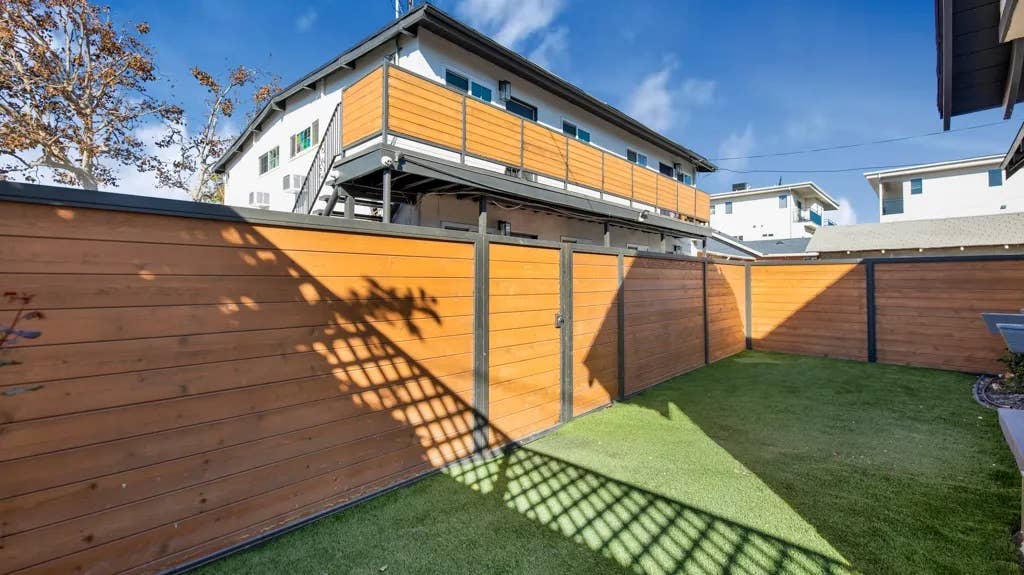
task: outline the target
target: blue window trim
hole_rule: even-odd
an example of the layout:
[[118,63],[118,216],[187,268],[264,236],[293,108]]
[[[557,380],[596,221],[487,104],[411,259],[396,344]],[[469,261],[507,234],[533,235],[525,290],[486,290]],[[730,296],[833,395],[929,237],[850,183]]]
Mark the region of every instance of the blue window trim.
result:
[[445,84],[464,93],[469,93],[470,82],[468,78],[464,75],[455,71],[445,68]]
[[626,155],[628,161],[635,164],[646,167],[648,164],[648,160],[647,156],[634,150],[627,148]]
[[491,89],[476,82],[471,82],[470,87],[470,95],[476,98],[489,103],[492,102],[492,91]]
[[988,170],[988,187],[998,187],[1002,186],[1003,182],[1003,177],[1002,170],[997,168]]

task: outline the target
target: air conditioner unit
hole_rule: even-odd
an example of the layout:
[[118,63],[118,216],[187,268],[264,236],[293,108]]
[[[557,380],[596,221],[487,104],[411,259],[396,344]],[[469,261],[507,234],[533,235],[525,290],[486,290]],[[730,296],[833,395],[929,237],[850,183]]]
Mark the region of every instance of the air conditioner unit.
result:
[[249,206],[267,210],[270,206],[270,192],[249,192]]
[[298,193],[302,188],[304,181],[304,176],[292,174],[283,176],[282,185],[282,189],[287,192]]
[[505,175],[512,177],[519,178],[532,182],[538,182],[537,174],[517,167],[506,167],[505,171]]

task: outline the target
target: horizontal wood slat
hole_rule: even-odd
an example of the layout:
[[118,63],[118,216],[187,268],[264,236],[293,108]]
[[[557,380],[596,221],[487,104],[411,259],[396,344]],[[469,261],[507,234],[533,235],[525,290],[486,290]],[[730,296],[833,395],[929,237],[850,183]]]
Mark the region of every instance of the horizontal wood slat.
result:
[[745,349],[746,297],[746,270],[744,266],[712,263],[708,265],[708,291],[709,337],[709,359],[713,362],[737,353]]
[[375,133],[381,132],[383,125],[383,83],[383,69],[378,68],[342,91],[342,139],[343,145],[347,146]]
[[448,148],[461,149],[463,136],[463,105],[461,96],[433,82],[416,76],[397,67],[389,67],[388,98],[388,130],[394,132],[437,143]]
[[[560,409],[560,331],[554,327],[555,314],[560,310],[560,250],[553,249],[497,244],[490,244],[490,285],[491,319],[489,333],[489,381],[491,388],[489,399],[489,414],[493,444],[520,439],[558,424]],[[523,290],[529,295],[500,296],[494,294],[509,293],[511,287],[512,291]]]
[[32,223],[16,222],[0,247],[3,289],[32,293],[41,336],[0,351],[0,360],[18,362],[3,367],[0,390],[0,521],[3,525],[0,571],[113,573],[173,564],[286,521],[394,483],[468,454],[472,450],[473,326],[473,244],[261,226],[164,216],[3,202],[0,210]]
[[[704,364],[703,302],[702,291],[702,266],[701,262],[650,259],[628,256],[624,259],[625,359],[625,392],[632,394],[700,366]],[[652,282],[652,276],[664,282]]]
[[876,264],[875,269],[878,344],[877,348],[878,360],[882,362],[982,373],[1000,373],[1006,367],[997,360],[1006,350],[1001,336],[989,333],[980,316],[983,312],[1019,313],[1024,306],[1024,261],[1005,261],[913,263],[909,264]]
[[866,279],[863,264],[838,264],[804,265],[795,264],[778,266],[754,266],[751,270],[752,340],[755,349],[863,360],[867,359]]
[[617,397],[619,387],[618,364],[618,257],[614,255],[573,254],[573,414],[578,415],[610,403]]

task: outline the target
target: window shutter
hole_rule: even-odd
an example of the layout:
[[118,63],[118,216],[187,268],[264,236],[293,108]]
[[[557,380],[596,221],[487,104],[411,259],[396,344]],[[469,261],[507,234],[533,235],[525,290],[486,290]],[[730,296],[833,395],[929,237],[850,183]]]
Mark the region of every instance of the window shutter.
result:
[[319,141],[319,124],[318,120],[314,120],[312,124],[311,131],[311,146],[314,147],[318,145]]

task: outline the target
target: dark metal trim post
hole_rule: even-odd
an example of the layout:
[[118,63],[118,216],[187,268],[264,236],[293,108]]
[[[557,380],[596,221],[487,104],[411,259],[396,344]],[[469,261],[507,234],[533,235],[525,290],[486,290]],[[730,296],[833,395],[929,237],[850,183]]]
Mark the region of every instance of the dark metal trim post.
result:
[[481,234],[475,245],[474,268],[474,343],[473,359],[474,365],[473,399],[474,415],[473,438],[475,452],[482,452],[488,448],[490,431],[489,426],[489,243],[486,234]]
[[[708,310],[708,271],[709,263],[705,260],[702,264],[702,287],[703,311],[704,355],[704,361],[705,365],[710,364],[710,324]],[[706,253],[706,240],[705,242],[705,255]]]
[[345,201],[345,209],[344,216],[346,219],[353,220],[355,217],[355,198],[351,193],[347,193]]
[[865,269],[866,284],[867,342],[867,362],[877,362],[876,319],[875,282],[875,266],[874,262],[869,261],[864,263]]
[[391,224],[391,209],[392,187],[392,172],[390,168],[386,168],[383,170],[382,181],[382,223],[387,224]]
[[621,400],[625,398],[626,381],[625,356],[626,356],[625,347],[626,340],[625,323],[624,256],[620,253],[617,257],[618,285],[617,300],[617,347],[618,359],[617,363],[618,369],[618,399]]
[[560,293],[560,350],[561,368],[560,419],[561,423],[565,423],[572,419],[573,415],[573,281],[573,255],[571,245],[566,243],[561,249],[560,256],[560,279],[559,283]]
[[482,196],[479,198],[478,211],[478,233],[482,235],[486,235],[488,226],[488,212],[489,202],[487,196]]
[[752,300],[751,285],[752,267],[750,262],[744,264],[745,270],[745,346],[747,350],[753,350],[752,335]]
[[603,247],[611,247],[610,226],[609,222],[604,222],[603,227]]

